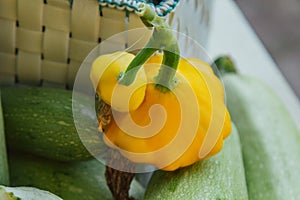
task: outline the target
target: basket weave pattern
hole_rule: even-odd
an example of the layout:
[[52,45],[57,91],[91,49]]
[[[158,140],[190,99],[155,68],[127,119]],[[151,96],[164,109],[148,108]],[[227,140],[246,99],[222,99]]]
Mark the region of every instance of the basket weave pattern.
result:
[[[69,0],[0,0],[0,85],[12,85],[17,82],[22,83],[38,85],[56,85],[71,88],[73,84],[76,73],[82,62],[87,55],[97,44],[114,34],[130,29],[144,26],[136,14],[132,13],[129,14],[121,10],[104,7],[100,11],[98,2],[94,0],[74,0],[71,8]],[[124,22],[127,18],[128,23]]]
[[[113,35],[131,29],[145,27],[135,12],[128,12],[121,7],[115,5],[101,6],[104,2],[111,2],[108,0],[71,0],[72,6],[70,4],[70,0],[0,0],[0,85],[13,85],[17,83],[21,83],[46,86],[56,86],[72,88],[76,74],[82,62],[90,51],[98,44],[102,41]],[[164,4],[159,5],[160,12],[166,10],[167,12],[166,18],[173,29],[182,32],[195,39],[196,41],[205,46],[208,29],[209,19],[209,10],[211,10],[211,0],[185,0],[178,4],[178,0],[164,0]],[[133,44],[141,35],[128,35],[125,41],[116,41],[117,48],[118,47]],[[183,48],[188,51],[190,44],[184,43],[184,38],[182,38],[184,44]],[[170,7],[175,8],[176,4],[176,12],[168,12]],[[134,0],[117,0],[121,2],[129,2]]]

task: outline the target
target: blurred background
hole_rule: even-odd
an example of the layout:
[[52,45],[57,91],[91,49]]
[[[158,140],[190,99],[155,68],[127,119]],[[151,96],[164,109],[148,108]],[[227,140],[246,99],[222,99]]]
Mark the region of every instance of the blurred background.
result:
[[300,100],[300,0],[236,0],[236,2],[263,43],[277,64],[279,68],[290,84]]

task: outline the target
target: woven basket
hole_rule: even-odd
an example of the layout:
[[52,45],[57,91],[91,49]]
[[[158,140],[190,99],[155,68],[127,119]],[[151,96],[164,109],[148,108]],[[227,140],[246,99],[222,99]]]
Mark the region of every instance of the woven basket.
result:
[[[57,86],[61,87],[72,88],[76,74],[83,60],[94,47],[102,41],[115,34],[126,30],[145,26],[134,12],[139,3],[147,0],[72,0],[0,0],[0,85],[13,85],[17,83],[26,84],[48,86]],[[206,40],[207,31],[209,4],[202,0],[185,0],[181,3],[177,5],[178,1],[174,0],[166,0],[157,5],[152,4],[155,8],[158,14],[165,17],[174,29],[185,33],[202,43]],[[138,36],[130,35],[127,41],[120,41],[120,45],[130,45]]]

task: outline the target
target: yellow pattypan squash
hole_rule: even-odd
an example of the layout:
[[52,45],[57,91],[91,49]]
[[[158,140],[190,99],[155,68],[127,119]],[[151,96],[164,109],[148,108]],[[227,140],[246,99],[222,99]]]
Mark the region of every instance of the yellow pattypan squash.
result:
[[[152,8],[142,6],[140,16],[145,25],[153,27],[152,36],[144,47],[135,56],[129,53],[121,52],[101,56],[92,64],[91,77],[95,90],[103,101],[111,107],[111,121],[104,127],[103,141],[112,148],[119,150],[121,154],[133,162],[151,164],[162,170],[173,170],[193,164],[199,160],[204,159],[217,153],[222,149],[223,141],[231,132],[230,116],[224,103],[224,91],[223,86],[210,67],[204,62],[195,58],[180,59],[180,49],[176,38],[163,17],[159,17]],[[164,54],[154,55],[158,50]]]
[[[143,67],[147,77],[138,73],[137,78],[139,82],[147,81],[146,87],[137,87],[130,98],[125,95],[125,99],[133,99],[134,106],[130,106],[130,112],[121,112],[112,105],[113,111],[113,116],[111,122],[106,128],[104,135],[104,141],[110,147],[118,149],[126,157],[134,162],[151,164],[160,169],[167,170],[173,170],[190,165],[199,160],[206,158],[215,154],[222,149],[223,139],[227,137],[231,131],[230,117],[224,103],[224,90],[221,83],[207,64],[200,60],[195,58],[185,59],[180,59],[175,76],[175,81],[173,87],[168,91],[161,91],[155,82],[155,78],[160,68],[162,61],[162,55],[156,55],[151,57]],[[111,90],[116,87],[120,87],[117,82],[117,77],[121,70],[125,68],[133,57],[126,54],[126,59],[121,56],[110,65],[112,69],[107,68],[107,73],[102,74],[97,90],[102,98],[111,105]],[[92,81],[98,77],[99,73],[92,77]],[[110,62],[108,61],[104,57],[102,62]],[[121,86],[125,91],[127,86]],[[114,76],[114,80],[110,79]]]
[[115,53],[103,55],[97,58],[94,62],[91,69],[90,78],[92,82],[94,87],[101,98],[104,102],[112,106],[112,108],[116,110],[121,112],[130,111],[136,109],[142,102],[144,98],[146,87],[146,77],[145,73],[142,68],[138,72],[134,82],[130,86],[126,86],[119,84],[118,80],[126,69],[130,62],[134,59],[135,55],[125,52],[115,52]]

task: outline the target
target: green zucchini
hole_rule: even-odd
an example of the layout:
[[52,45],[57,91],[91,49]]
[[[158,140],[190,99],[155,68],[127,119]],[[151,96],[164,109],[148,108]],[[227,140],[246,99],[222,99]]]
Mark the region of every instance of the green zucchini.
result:
[[230,136],[225,140],[223,149],[219,154],[203,161],[200,161],[189,167],[183,168],[173,172],[156,171],[151,178],[145,193],[145,200],[168,199],[177,200],[246,200],[248,199],[241,151],[238,133],[233,125],[233,130]]
[[62,200],[62,199],[55,195],[46,191],[41,190],[36,188],[28,187],[5,187],[0,185],[0,199],[3,200]]
[[[249,196],[249,199],[256,200],[266,200],[299,199],[300,195],[300,133],[294,121],[279,97],[263,82],[253,77],[231,73],[225,73],[223,76],[226,92],[226,98],[228,106],[232,119],[236,125],[240,135]],[[217,63],[219,68],[226,68],[228,64],[220,64],[220,59],[228,59],[227,57],[219,59]],[[230,69],[233,66],[229,65]]]
[[1,100],[1,92],[0,95],[0,184],[7,185],[9,185],[9,175],[7,162],[7,158],[6,145],[4,128],[3,123],[2,107]]
[[[2,97],[4,118],[8,148],[10,149],[23,151],[48,158],[63,161],[76,161],[91,158],[91,154],[82,143],[86,144],[93,148],[95,152],[101,153],[106,146],[102,143],[101,137],[97,132],[96,115],[94,119],[91,113],[93,113],[92,108],[87,108],[83,106],[81,111],[82,115],[81,124],[83,124],[85,132],[79,138],[74,122],[72,111],[72,91],[54,88],[36,87],[2,87]],[[88,97],[82,95],[79,103],[88,101]]]
[[[105,172],[105,166],[96,159],[76,162],[59,162],[27,154],[17,154],[14,152],[9,153],[10,177],[11,186],[30,186],[46,190],[55,194],[66,200],[94,200],[98,199],[105,200],[112,200],[113,198],[110,191],[107,186],[104,174]],[[145,190],[135,179],[132,183],[130,191],[130,195],[137,199],[141,199]]]

